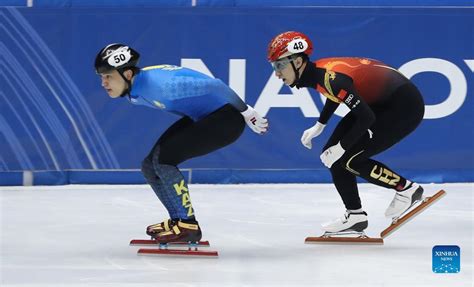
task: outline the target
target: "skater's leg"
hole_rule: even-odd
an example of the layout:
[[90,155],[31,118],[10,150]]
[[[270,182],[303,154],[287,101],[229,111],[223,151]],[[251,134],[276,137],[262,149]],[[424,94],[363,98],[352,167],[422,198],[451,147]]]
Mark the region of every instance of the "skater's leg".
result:
[[334,221],[325,223],[322,226],[323,230],[327,232],[331,232],[354,231],[361,232],[367,228],[368,224],[367,214],[363,211],[357,187],[356,176],[351,173],[339,165],[335,164],[330,169],[335,186],[341,197],[347,210],[343,217]]
[[236,140],[242,134],[245,124],[242,117],[238,111],[230,105],[227,105],[199,121],[195,122],[179,131],[168,137],[160,143],[153,157],[153,164],[156,174],[161,178],[163,185],[163,203],[170,213],[171,218],[177,218],[187,220],[194,220],[194,212],[189,195],[187,183],[177,166],[178,165],[188,159],[207,154],[230,144]]
[[[322,228],[325,232],[336,233],[346,231],[351,231],[362,232],[367,228],[368,224],[367,214],[363,211],[358,191],[356,176],[339,164],[334,164],[330,169],[333,181],[334,184],[347,210],[343,217],[330,222],[324,223],[322,224]],[[341,139],[352,127],[354,120],[353,115],[349,114],[341,120],[323,149],[323,151],[329,147],[338,143]]]
[[[159,153],[160,143],[161,143],[171,136],[172,136],[184,128],[191,125],[194,122],[188,117],[183,117],[172,125],[162,134],[153,147],[150,152],[147,156],[143,161],[141,166],[141,170],[147,182],[151,187],[162,203],[166,201],[163,190],[163,185],[162,181],[156,172],[153,163],[153,158],[155,154]],[[165,220],[164,222],[156,224],[151,225],[147,227],[147,233],[150,235],[156,234],[160,232],[169,230],[173,222],[169,220]]]
[[[417,128],[423,117],[424,107],[422,99],[415,87],[411,85],[407,85],[396,91],[389,101],[382,106],[378,106],[372,107],[376,115],[377,120],[367,133],[353,146],[348,150],[340,160],[338,164],[355,175],[359,176],[372,183],[380,186],[393,189],[397,191],[396,196],[404,203],[388,214],[398,213],[402,210],[406,210],[415,201],[421,198],[423,190],[418,184],[409,181],[398,173],[384,164],[371,158],[373,156],[381,152],[386,150],[400,141]],[[398,123],[396,129],[392,128],[394,122]],[[392,205],[396,202],[394,198]]]
[[347,210],[359,210],[362,208],[361,201],[359,196],[357,184],[356,180],[356,176],[351,173],[345,169],[341,166],[336,164],[331,167],[330,171],[332,176],[333,182]]
[[[359,196],[357,184],[355,175],[345,169],[345,168],[338,164],[334,164],[330,169],[331,175],[335,186],[347,210],[354,210],[361,211],[361,201]],[[332,146],[338,143],[345,134],[351,129],[353,124],[355,120],[353,114],[349,114],[341,120],[335,129],[325,146],[323,147],[323,151]]]
[[[339,162],[344,168],[372,183],[381,186],[397,190],[401,190],[410,184],[406,179],[392,169],[380,162],[372,159],[371,157],[388,149],[400,141],[416,129],[423,117],[424,111],[424,105],[421,96],[414,85],[409,84],[401,87],[392,95],[388,101],[382,104],[371,107],[376,116],[376,122],[371,126],[370,130],[361,137],[357,143],[348,150],[346,152]],[[393,127],[396,122],[396,128]]]
[[192,238],[196,240],[200,240],[201,232],[199,226],[195,218],[194,209],[192,205],[186,180],[179,170],[177,166],[184,161],[191,158],[207,154],[230,144],[236,140],[242,133],[245,126],[245,122],[239,112],[229,104],[199,121],[193,123],[168,136],[158,144],[154,151],[152,161],[155,173],[160,179],[162,185],[158,192],[158,196],[170,214],[170,218],[175,219],[176,223],[169,232],[160,233],[156,239],[160,241],[180,240]]
[[194,122],[188,117],[183,117],[168,128],[160,137],[155,144],[146,158],[142,161],[141,170],[147,182],[152,188],[161,201],[160,195],[161,195],[162,184],[161,180],[156,173],[153,164],[153,160],[154,154],[159,153],[158,149],[161,142],[166,141],[167,138],[178,132],[184,128],[192,124]]

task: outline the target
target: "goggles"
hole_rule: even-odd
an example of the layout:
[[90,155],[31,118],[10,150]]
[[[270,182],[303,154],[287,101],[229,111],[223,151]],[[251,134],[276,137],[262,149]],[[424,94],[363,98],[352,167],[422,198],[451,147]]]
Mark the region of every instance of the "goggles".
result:
[[272,68],[273,66],[274,71],[278,72],[284,69],[293,59],[291,57],[287,57],[282,59],[276,60],[278,61],[271,62]]

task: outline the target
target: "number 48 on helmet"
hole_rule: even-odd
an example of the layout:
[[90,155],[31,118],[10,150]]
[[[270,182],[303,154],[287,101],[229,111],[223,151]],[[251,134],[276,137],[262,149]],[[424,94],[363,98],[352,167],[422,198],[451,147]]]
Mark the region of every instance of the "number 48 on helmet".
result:
[[280,34],[273,38],[270,43],[268,47],[267,57],[268,61],[273,62],[286,57],[302,53],[308,56],[313,52],[313,45],[311,40],[304,34],[300,32],[293,31],[289,31]]

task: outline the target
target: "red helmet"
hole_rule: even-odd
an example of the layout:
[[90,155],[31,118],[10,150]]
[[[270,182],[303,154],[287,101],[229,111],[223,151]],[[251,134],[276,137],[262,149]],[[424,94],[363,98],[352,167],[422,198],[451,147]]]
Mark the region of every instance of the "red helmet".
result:
[[273,38],[268,47],[267,58],[270,62],[289,56],[293,54],[304,53],[309,56],[313,50],[313,45],[310,39],[304,34],[300,32],[293,31],[289,31],[280,34]]

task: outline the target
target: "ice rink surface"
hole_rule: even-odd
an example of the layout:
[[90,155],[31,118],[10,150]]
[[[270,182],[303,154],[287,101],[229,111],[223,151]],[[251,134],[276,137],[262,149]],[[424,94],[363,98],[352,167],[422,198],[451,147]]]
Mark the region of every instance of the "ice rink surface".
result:
[[[190,185],[190,193],[205,239],[210,241],[211,249],[219,252],[219,258],[189,258],[136,256],[137,247],[127,246],[131,238],[146,238],[144,231],[146,226],[166,218],[166,213],[150,188],[144,185],[114,186],[110,185],[34,187],[0,187],[1,244],[0,253],[0,286],[66,286],[304,286],[473,286],[473,214],[474,184],[425,184],[425,195],[431,195],[440,189],[447,190],[447,195],[386,239],[384,245],[304,245],[304,237],[321,235],[320,224],[341,216],[344,212],[342,202],[332,185],[320,184],[280,185]],[[391,222],[382,215],[393,197],[392,191],[362,183],[360,190],[363,205],[369,216],[368,236],[376,237]],[[456,274],[436,274],[432,272],[432,248],[436,245],[458,245],[461,250],[461,272]]]

